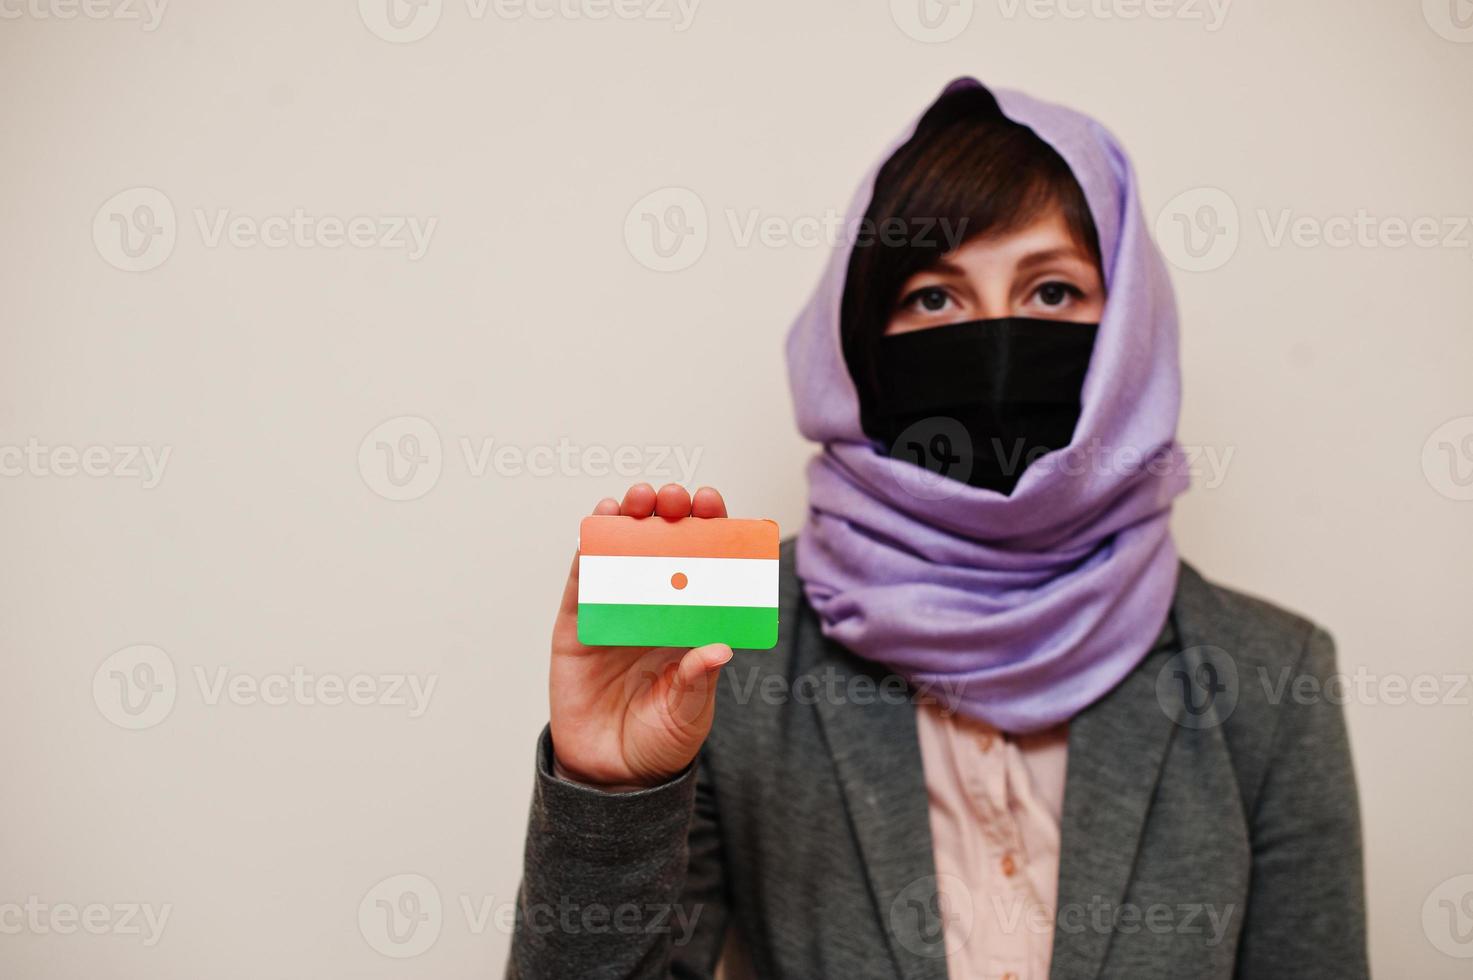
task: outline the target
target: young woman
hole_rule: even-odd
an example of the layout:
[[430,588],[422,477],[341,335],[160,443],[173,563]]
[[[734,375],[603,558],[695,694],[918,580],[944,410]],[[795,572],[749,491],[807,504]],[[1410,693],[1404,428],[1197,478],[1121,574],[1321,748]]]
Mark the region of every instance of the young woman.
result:
[[[1168,527],[1172,501],[1188,484],[1176,435],[1179,395],[1176,312],[1164,267],[1147,234],[1129,161],[1106,129],[1082,115],[963,79],[951,84],[862,186],[847,241],[789,335],[788,359],[800,430],[824,446],[809,468],[809,522],[782,553],[781,640],[774,651],[585,648],[576,641],[576,557],[552,636],[551,723],[541,743],[509,977],[712,977],[724,953],[726,973],[771,978],[1353,978],[1367,975],[1358,805],[1343,719],[1334,703],[1289,697],[1300,674],[1322,681],[1335,669],[1331,639],[1303,618],[1208,582],[1178,558]],[[726,505],[715,491],[639,485],[594,511],[646,518],[723,517]]]

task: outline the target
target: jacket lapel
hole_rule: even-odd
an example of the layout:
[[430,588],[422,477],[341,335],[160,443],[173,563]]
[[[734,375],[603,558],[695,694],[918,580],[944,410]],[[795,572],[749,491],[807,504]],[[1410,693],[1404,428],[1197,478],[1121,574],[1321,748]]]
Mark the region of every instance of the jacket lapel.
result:
[[[892,697],[817,697],[816,706],[826,745],[836,771],[851,828],[861,850],[865,875],[875,910],[899,974],[909,980],[947,980],[941,919],[939,915],[927,795],[918,740],[914,706],[907,695],[897,702],[894,681],[887,683]],[[882,669],[858,658],[822,636],[816,616],[806,607],[799,613],[798,674],[813,674],[824,692],[826,677],[836,673],[845,691],[851,678],[864,673],[879,682],[888,676]]]
[[[1117,687],[1070,722],[1057,907],[1076,917],[1054,931],[1051,980],[1092,980],[1101,972],[1111,934],[1094,926],[1094,908],[1117,911],[1126,894],[1146,818],[1176,727],[1156,698],[1156,675],[1174,652],[1202,644],[1203,628],[1216,610],[1211,588],[1190,565],[1182,563],[1169,620],[1155,649]],[[841,789],[851,827],[863,856],[864,870],[876,913],[899,974],[909,980],[948,980],[938,907],[928,799],[912,700],[817,697],[816,708]],[[823,636],[815,614],[799,597],[784,611],[797,619],[796,672],[814,675],[821,687],[831,671],[843,682],[862,673],[878,681],[887,676],[882,668],[858,658]]]
[[1154,650],[1115,689],[1070,721],[1057,906],[1059,915],[1053,943],[1051,980],[1092,980],[1101,972],[1112,933],[1095,925],[1095,915],[1117,912],[1124,899],[1151,801],[1177,726],[1157,699],[1156,677],[1175,652],[1200,644],[1200,625],[1212,599],[1209,588],[1193,568],[1182,562],[1169,620]]

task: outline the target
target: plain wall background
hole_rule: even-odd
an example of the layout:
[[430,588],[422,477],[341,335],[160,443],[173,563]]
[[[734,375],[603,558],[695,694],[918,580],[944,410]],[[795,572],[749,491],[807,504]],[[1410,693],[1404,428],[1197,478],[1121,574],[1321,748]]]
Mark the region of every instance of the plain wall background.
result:
[[[582,513],[631,482],[580,456],[571,475],[516,474],[511,456],[476,476],[463,447],[618,447],[653,480],[678,476],[649,446],[699,453],[694,482],[720,486],[736,514],[802,523],[806,447],[792,427],[780,341],[827,257],[827,248],[739,241],[751,215],[788,221],[842,210],[871,159],[953,75],[968,74],[1090,111],[1131,149],[1151,219],[1212,218],[1224,232],[1202,271],[1174,270],[1184,325],[1184,442],[1233,453],[1224,480],[1183,497],[1174,524],[1183,553],[1211,576],[1314,616],[1338,638],[1342,668],[1384,684],[1430,676],[1435,704],[1398,703],[1394,686],[1352,699],[1348,711],[1363,796],[1374,968],[1384,977],[1463,977],[1471,962],[1442,901],[1473,893],[1473,690],[1464,686],[1473,660],[1473,388],[1473,180],[1473,32],[1462,0],[1241,1],[1217,13],[1200,0],[1137,8],[1127,0],[1023,6],[1000,0],[931,8],[948,40],[918,40],[915,4],[703,0],[690,19],[666,2],[633,19],[590,19],[596,0],[543,19],[458,0],[431,1],[395,36],[383,1],[171,3],[151,29],[147,7],[8,0],[0,5],[0,221],[0,464],[0,664],[0,907],[0,972],[10,977],[486,977],[501,973],[537,737],[546,716],[546,640]],[[428,250],[209,243],[221,211],[254,223],[299,210],[310,219],[437,220]],[[269,704],[213,690],[220,678],[265,678],[300,670],[315,677],[414,675],[437,684],[420,718],[401,705]],[[645,210],[665,215],[672,187],[690,190],[706,213],[706,246],[693,265],[662,273],[640,233]],[[420,874],[442,901],[414,959],[381,955],[374,908]],[[414,450],[415,423],[380,423],[421,418],[419,497],[395,502],[376,443]],[[118,905],[172,906],[160,940],[127,933]],[[1314,244],[1312,232],[1363,211],[1375,224],[1368,243]],[[132,272],[114,218],[175,231],[146,247]],[[54,911],[108,905],[102,935],[58,933]],[[171,452],[157,486],[127,472],[129,446]],[[1396,246],[1396,223],[1434,219],[1437,244]],[[90,475],[69,473],[67,449],[98,447]],[[1283,215],[1307,222],[1297,241],[1273,237]],[[1162,246],[1184,266],[1194,262],[1181,236]]]

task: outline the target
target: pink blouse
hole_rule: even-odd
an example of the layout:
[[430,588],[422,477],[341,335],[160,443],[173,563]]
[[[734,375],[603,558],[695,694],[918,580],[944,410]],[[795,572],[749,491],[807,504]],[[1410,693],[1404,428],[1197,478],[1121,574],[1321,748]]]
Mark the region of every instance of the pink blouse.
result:
[[1067,758],[1067,725],[1031,736],[1009,736],[932,704],[917,706],[917,724],[925,777],[950,980],[1046,980],[1050,966],[1060,847],[1060,827]]

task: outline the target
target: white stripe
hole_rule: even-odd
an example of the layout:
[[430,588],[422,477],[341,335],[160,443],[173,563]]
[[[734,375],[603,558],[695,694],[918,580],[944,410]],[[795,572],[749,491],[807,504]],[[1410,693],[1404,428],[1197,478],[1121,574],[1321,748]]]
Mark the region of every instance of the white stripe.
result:
[[[777,607],[778,561],[773,559],[686,557],[604,556],[584,555],[579,560],[579,601],[584,603],[663,604]],[[683,589],[676,589],[670,580],[677,573],[685,574],[688,582]]]

